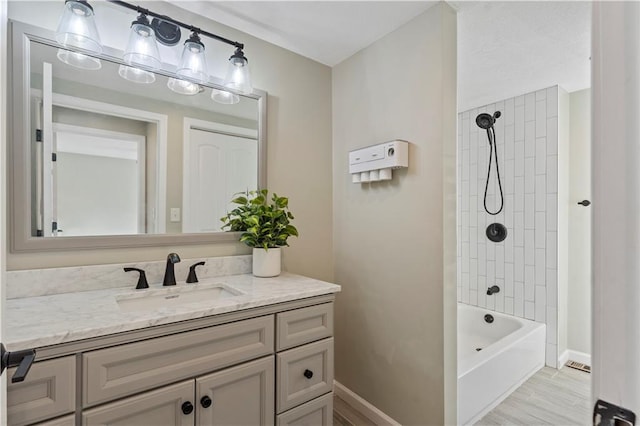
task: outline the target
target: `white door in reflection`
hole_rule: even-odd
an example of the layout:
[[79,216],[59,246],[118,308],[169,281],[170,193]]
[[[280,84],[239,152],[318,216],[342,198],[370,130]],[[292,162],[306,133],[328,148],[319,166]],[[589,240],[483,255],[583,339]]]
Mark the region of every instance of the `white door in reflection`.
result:
[[252,130],[240,133],[221,133],[219,129],[233,127],[213,123],[209,123],[198,120],[187,119],[185,123],[185,138],[183,170],[183,222],[182,231],[188,233],[221,231],[221,219],[234,206],[229,203],[237,192],[257,189],[257,132]]
[[145,233],[145,190],[144,186],[145,168],[145,136],[54,123],[54,144],[56,152],[55,175],[52,200],[56,204],[50,208],[58,215],[53,220],[57,222],[58,236],[119,235]]

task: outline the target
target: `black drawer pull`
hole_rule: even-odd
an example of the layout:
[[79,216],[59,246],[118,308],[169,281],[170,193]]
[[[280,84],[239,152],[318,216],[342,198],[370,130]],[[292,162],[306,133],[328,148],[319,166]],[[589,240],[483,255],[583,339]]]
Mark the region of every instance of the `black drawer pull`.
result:
[[181,407],[183,414],[188,415],[192,413],[194,409],[194,407],[192,403],[188,401],[187,401],[183,403]]
[[311,370],[307,369],[306,369],[303,374],[307,379],[311,379],[313,376],[313,372]]
[[206,395],[202,397],[200,401],[203,408],[209,408],[212,404],[212,400],[208,395],[207,397]]

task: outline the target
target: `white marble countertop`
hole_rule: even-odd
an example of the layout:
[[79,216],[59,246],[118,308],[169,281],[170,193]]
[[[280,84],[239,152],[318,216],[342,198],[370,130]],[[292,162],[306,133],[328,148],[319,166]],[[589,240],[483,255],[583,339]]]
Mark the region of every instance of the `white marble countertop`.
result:
[[5,301],[5,344],[10,351],[41,347],[160,325],[290,301],[339,292],[341,286],[293,274],[285,273],[275,278],[258,278],[248,274],[209,278],[197,284],[180,283],[174,288],[152,285],[150,295],[159,291],[178,291],[182,288],[189,290],[195,286],[210,287],[214,283],[222,283],[242,293],[232,297],[179,304],[155,309],[127,311],[122,310],[116,299],[150,291],[146,290],[136,290],[132,287],[116,288],[12,299]]

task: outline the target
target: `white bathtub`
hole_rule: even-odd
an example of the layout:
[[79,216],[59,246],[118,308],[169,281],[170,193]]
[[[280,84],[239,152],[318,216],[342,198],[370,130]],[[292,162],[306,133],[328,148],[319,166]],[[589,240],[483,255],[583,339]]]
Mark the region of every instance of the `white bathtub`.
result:
[[[473,424],[479,420],[545,364],[545,342],[546,326],[543,324],[459,303],[458,312],[458,423],[462,425]],[[484,318],[487,313],[494,317],[493,323],[487,323]]]

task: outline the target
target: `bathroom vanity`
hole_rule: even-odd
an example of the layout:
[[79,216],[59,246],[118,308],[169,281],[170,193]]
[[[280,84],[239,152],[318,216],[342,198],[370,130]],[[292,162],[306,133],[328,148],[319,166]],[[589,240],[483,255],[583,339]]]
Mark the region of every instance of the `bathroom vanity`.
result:
[[[332,424],[333,354],[333,300],[339,286],[291,274],[264,280],[244,274],[206,279],[197,284],[180,284],[171,290],[152,286],[150,297],[166,292],[168,305],[123,309],[122,301],[130,299],[133,289],[117,288],[12,299],[7,301],[9,350],[36,348],[36,359],[24,382],[8,384],[8,420],[10,425],[41,424],[54,425],[93,424],[205,425]],[[223,286],[233,291],[230,296],[209,300],[172,304],[173,295],[205,290],[213,286]]]

